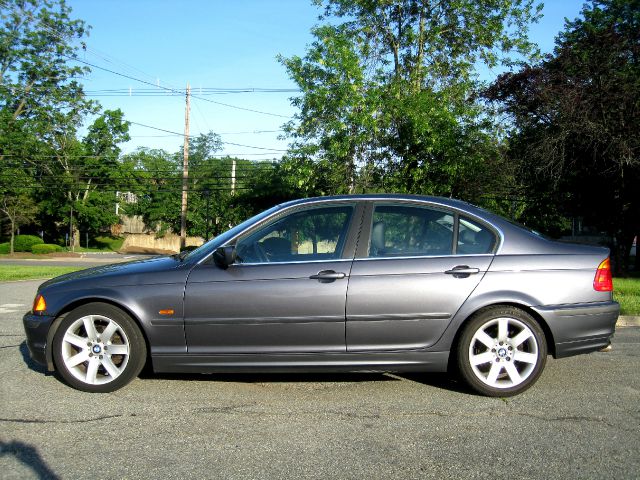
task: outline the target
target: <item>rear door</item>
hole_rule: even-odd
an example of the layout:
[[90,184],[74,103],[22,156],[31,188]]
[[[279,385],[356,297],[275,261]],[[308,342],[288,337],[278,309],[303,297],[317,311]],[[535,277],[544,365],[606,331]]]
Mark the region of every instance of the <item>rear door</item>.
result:
[[488,226],[441,207],[410,203],[379,203],[372,204],[366,215],[358,251],[351,271],[346,312],[347,317],[346,332],[348,351],[371,351],[425,348],[435,343],[442,334],[453,316],[476,287],[491,263],[498,236]]

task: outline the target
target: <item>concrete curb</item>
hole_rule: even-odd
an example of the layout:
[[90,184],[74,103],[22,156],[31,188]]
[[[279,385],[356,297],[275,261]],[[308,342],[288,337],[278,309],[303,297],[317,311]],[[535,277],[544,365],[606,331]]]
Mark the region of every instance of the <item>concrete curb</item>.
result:
[[618,321],[617,319],[616,327],[640,326],[640,316],[619,316]]

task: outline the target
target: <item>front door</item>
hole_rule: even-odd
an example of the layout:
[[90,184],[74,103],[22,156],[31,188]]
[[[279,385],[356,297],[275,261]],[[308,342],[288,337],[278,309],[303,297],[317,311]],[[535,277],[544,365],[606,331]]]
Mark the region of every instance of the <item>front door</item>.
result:
[[350,226],[354,217],[355,204],[341,204],[329,206],[309,207],[285,212],[235,241],[237,261],[225,271],[210,261],[198,265],[190,274],[185,290],[185,328],[189,353],[204,354],[233,353],[284,353],[345,352],[345,307],[347,287],[353,256],[353,241],[347,241],[357,233]]

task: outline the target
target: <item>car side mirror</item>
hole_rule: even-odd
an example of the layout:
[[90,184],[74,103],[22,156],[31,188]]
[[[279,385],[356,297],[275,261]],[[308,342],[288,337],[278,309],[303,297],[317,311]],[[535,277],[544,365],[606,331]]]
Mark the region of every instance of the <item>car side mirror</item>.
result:
[[213,254],[213,260],[217,266],[223,269],[227,269],[230,265],[234,263],[236,259],[236,251],[235,246],[224,246],[216,249]]

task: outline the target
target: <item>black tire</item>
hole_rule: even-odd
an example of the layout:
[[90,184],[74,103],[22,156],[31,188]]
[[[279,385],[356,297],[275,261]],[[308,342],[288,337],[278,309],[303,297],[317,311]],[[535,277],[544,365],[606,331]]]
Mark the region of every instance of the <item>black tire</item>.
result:
[[145,364],[147,354],[145,341],[138,326],[130,316],[117,307],[103,303],[89,303],[73,310],[62,320],[54,336],[52,345],[54,362],[56,371],[63,381],[72,387],[85,392],[104,393],[111,392],[123,387],[139,374]]
[[505,397],[517,395],[529,388],[537,381],[545,366],[547,354],[547,345],[542,329],[532,316],[520,309],[506,306],[499,306],[480,311],[465,326],[456,349],[458,373],[463,381],[473,390],[484,395],[494,397]]

